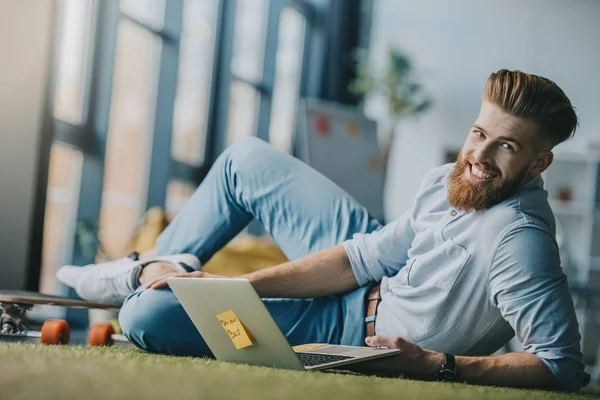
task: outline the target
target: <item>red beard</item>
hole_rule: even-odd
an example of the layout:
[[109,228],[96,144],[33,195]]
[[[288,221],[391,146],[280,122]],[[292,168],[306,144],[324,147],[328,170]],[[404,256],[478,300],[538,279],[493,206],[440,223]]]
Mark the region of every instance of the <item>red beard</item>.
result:
[[471,182],[465,176],[465,169],[471,164],[477,165],[477,163],[464,159],[461,152],[458,157],[453,170],[449,178],[448,201],[452,207],[469,212],[479,211],[488,209],[513,195],[524,182],[529,175],[529,169],[527,166],[520,171],[515,178],[511,179],[498,178],[490,182],[476,183]]

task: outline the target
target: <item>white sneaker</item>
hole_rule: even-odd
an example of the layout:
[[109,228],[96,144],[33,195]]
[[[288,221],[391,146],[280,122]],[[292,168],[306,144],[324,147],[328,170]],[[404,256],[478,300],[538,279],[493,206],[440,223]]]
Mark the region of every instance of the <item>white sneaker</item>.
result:
[[195,270],[200,270],[200,263],[197,257],[191,254],[182,254],[166,256],[158,256],[150,259],[138,260],[138,253],[132,253],[130,256],[113,261],[96,264],[90,264],[83,267],[67,265],[60,268],[56,275],[59,281],[70,287],[74,288],[78,295],[84,300],[122,303],[139,285],[138,277],[143,267],[154,262],[168,262],[178,267],[184,272],[191,272]]

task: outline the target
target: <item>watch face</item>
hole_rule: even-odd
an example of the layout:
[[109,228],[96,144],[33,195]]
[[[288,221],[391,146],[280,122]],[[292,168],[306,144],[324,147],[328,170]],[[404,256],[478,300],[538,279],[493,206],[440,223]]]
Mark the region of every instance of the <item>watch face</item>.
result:
[[446,369],[444,369],[440,371],[439,376],[441,380],[446,381],[455,381],[456,379],[456,372],[452,370]]

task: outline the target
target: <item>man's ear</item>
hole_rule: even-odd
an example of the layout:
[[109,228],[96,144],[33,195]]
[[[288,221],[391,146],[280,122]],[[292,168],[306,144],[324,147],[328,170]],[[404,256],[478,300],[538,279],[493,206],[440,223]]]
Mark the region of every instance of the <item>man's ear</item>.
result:
[[532,175],[537,176],[542,173],[552,164],[554,156],[552,151],[548,150],[543,150],[539,156],[532,170]]

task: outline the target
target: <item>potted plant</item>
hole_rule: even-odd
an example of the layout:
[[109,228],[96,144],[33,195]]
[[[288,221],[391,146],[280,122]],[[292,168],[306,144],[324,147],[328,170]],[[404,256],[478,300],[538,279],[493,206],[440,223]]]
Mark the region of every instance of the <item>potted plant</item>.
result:
[[384,138],[382,145],[383,166],[387,166],[389,156],[399,121],[407,117],[420,115],[431,107],[432,100],[419,83],[414,80],[412,65],[408,57],[401,51],[397,49],[391,49],[388,53],[388,62],[384,72],[378,72],[370,63],[366,52],[359,50],[355,52],[356,68],[356,78],[350,82],[348,90],[352,93],[362,96],[374,94],[383,96],[387,101],[387,111],[391,124],[390,130]]

